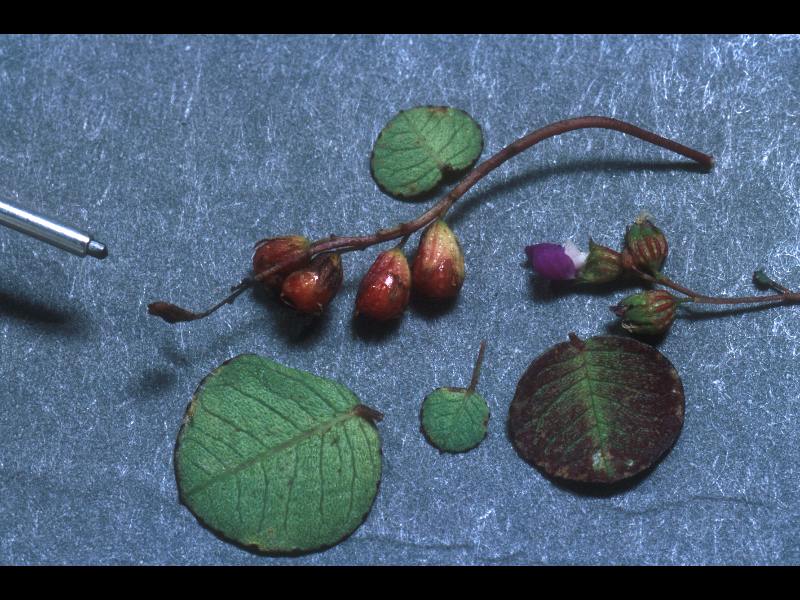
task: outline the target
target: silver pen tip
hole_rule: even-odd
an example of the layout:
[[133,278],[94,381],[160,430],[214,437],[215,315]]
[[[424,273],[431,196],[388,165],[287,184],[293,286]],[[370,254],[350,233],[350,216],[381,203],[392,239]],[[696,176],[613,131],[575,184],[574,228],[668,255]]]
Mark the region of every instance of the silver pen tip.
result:
[[105,259],[108,255],[108,251],[107,246],[103,244],[94,240],[91,240],[88,245],[87,250],[87,254],[96,258],[101,259]]

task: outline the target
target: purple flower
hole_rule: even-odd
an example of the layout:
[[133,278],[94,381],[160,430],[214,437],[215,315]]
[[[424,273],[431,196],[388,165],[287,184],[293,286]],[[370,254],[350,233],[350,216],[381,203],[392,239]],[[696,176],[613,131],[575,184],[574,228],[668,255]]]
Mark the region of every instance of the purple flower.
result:
[[548,243],[541,243],[525,247],[526,254],[534,270],[541,276],[553,280],[570,280],[575,278],[578,270],[583,267],[588,253],[581,252],[572,242],[568,241],[563,245]]

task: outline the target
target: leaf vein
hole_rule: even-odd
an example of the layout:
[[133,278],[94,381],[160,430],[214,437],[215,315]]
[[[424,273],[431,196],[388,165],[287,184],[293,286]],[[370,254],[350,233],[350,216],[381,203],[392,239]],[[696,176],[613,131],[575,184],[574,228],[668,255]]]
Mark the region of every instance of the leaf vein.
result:
[[195,421],[194,425],[198,432],[215,441],[232,451],[240,457],[244,457],[244,455],[236,448],[231,444],[225,440],[218,437],[214,435],[207,430],[202,427],[200,427],[199,422]]
[[221,465],[224,470],[228,466],[213,452],[198,440],[196,436],[186,435],[183,439],[182,443],[189,441],[193,442]]
[[293,454],[293,472],[292,477],[288,486],[288,492],[286,496],[286,500],[284,512],[283,525],[284,530],[288,535],[288,520],[290,508],[292,492],[294,488],[294,482],[297,476],[298,463],[299,463],[297,450],[295,447]]
[[300,385],[306,389],[318,398],[332,410],[336,414],[340,414],[341,408],[337,407],[333,404],[318,390],[302,379],[291,374],[282,372],[279,372],[279,374]]
[[408,115],[408,112],[402,113],[403,114],[408,124],[409,128],[417,137],[418,144],[423,151],[427,153],[433,163],[434,162],[437,166],[440,171],[444,166],[428,143],[427,139],[422,134],[420,130]]
[[370,458],[370,466],[373,471],[376,471],[375,466],[373,459],[373,452],[369,452],[372,448],[372,444],[370,442],[370,437],[363,428],[366,427],[371,427],[362,419],[358,421],[358,427],[364,439],[365,445],[365,449],[368,451]]
[[349,503],[346,518],[349,519],[353,506],[355,491],[356,469],[355,454],[353,449],[352,442],[349,436],[349,432],[346,427],[343,430],[343,435],[347,441],[350,452],[351,460],[351,480],[349,498]]
[[312,429],[302,432],[286,441],[276,446],[268,447],[263,451],[255,454],[246,460],[230,468],[227,467],[208,480],[185,492],[187,496],[192,495],[207,488],[218,481],[238,472],[248,468],[259,461],[264,461],[274,456],[287,449],[290,449],[309,438],[322,432],[326,431],[347,420],[353,418],[358,418],[351,412],[339,416]]
[[324,523],[324,484],[325,480],[324,476],[323,463],[324,445],[325,435],[329,432],[324,432],[320,439],[319,462],[320,488],[320,496],[319,509],[321,521]]
[[214,417],[223,423],[224,423],[230,427],[236,432],[240,432],[245,434],[263,448],[266,447],[262,441],[251,432],[240,427],[235,423],[211,410],[204,404],[200,405],[204,412]]
[[281,412],[261,398],[253,394],[251,394],[231,384],[229,387],[242,396],[258,403],[258,404],[274,413],[286,423],[294,427],[297,432],[302,432],[303,428],[298,425]]
[[[590,407],[586,407],[586,409],[573,419],[568,426],[563,429],[560,433],[562,437],[573,428],[580,423],[581,419],[590,411]],[[552,445],[552,443],[558,440],[558,436],[554,436],[548,440],[546,444],[542,448],[543,455],[547,449]],[[580,434],[577,440],[588,433],[588,431]]]
[[269,479],[266,470],[264,463],[265,462],[261,462],[260,465],[264,481],[263,500],[262,505],[262,509],[259,524],[258,531],[264,531],[265,521],[268,502]]

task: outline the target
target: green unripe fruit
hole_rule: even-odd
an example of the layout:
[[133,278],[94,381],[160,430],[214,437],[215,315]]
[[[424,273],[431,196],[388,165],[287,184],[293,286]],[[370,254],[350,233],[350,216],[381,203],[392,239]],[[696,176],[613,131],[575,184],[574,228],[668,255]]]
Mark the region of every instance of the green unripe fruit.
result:
[[675,318],[677,306],[682,302],[670,293],[663,290],[650,290],[629,296],[624,299],[616,306],[611,308],[615,314],[623,319],[622,327],[633,334],[655,335],[662,334],[668,330]]
[[650,221],[646,217],[641,217],[628,227],[625,238],[626,246],[626,252],[629,256],[634,266],[644,269],[654,274],[659,272],[663,265],[668,253],[668,245],[665,235]]

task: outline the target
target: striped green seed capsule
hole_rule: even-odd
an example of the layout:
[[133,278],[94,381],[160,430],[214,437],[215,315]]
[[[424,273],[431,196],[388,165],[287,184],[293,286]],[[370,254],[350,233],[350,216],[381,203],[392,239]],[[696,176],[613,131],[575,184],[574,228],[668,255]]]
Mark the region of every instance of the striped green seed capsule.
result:
[[658,273],[663,265],[668,253],[668,244],[665,236],[647,217],[638,217],[634,223],[627,228],[625,239],[626,249],[635,266],[645,269],[654,274]]
[[626,297],[616,306],[612,307],[612,311],[623,320],[622,327],[633,334],[658,335],[667,331],[675,319],[677,306],[683,301],[663,290],[649,290]]

